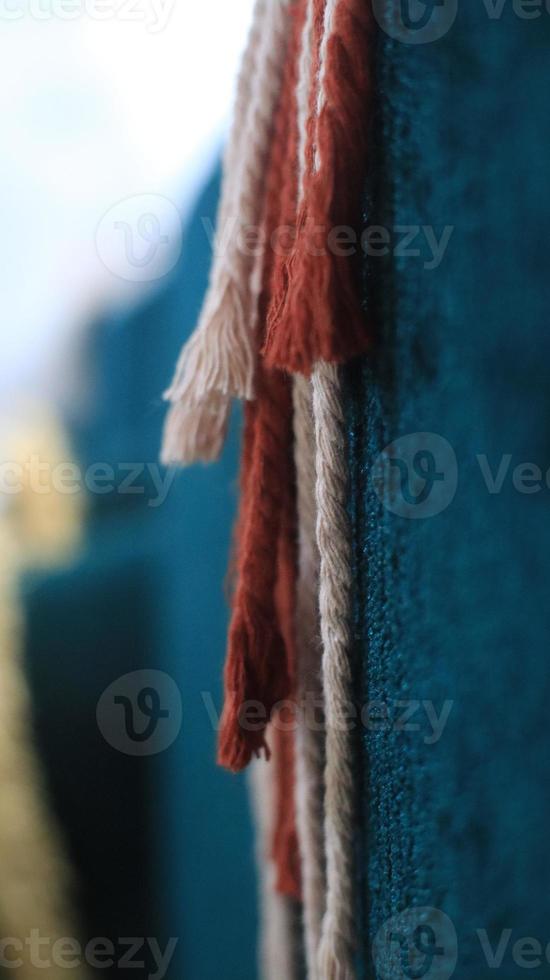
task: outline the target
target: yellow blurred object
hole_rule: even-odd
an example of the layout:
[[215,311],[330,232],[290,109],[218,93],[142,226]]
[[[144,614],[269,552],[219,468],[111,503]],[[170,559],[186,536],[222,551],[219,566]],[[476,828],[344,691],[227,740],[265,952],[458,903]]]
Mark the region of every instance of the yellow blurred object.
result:
[[70,559],[80,541],[84,496],[78,468],[71,459],[68,446],[59,423],[47,412],[34,409],[25,421],[12,429],[4,440],[1,448],[5,467],[3,503],[0,521],[4,518],[5,531],[12,540],[8,547],[15,565],[19,568],[54,565]]
[[[47,477],[68,460],[68,451],[60,427],[44,412],[39,422],[13,429],[2,445],[3,458],[10,463],[10,477],[20,476],[20,488],[0,493],[0,553],[3,557],[0,566],[0,934],[2,938],[2,956],[10,960],[10,972],[19,980],[59,980],[67,975],[67,968],[55,963],[55,942],[66,937],[76,940],[74,917],[71,908],[71,878],[58,828],[49,807],[46,788],[32,738],[32,709],[22,664],[24,626],[19,593],[20,572],[31,567],[57,564],[71,558],[81,537],[83,493],[61,493]],[[33,457],[41,462],[44,493],[36,489],[29,464]],[[39,961],[31,939],[38,933],[49,942],[40,949]],[[79,980],[88,976],[84,966],[75,966],[70,972]]]

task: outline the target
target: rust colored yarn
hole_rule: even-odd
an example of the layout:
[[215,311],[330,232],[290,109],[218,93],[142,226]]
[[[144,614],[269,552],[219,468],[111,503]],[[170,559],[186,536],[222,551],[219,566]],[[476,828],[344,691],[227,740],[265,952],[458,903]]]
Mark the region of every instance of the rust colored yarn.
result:
[[[295,762],[296,712],[294,702],[290,699],[278,709],[273,721],[275,777],[275,806],[273,848],[273,857],[277,872],[277,891],[295,899],[301,898],[301,867],[296,820],[295,783],[296,777]],[[295,696],[296,686],[295,604],[296,600],[297,558],[296,500],[294,483],[287,491],[278,550],[278,573],[276,593],[276,604],[279,621],[287,652],[287,658],[291,695]]]
[[[281,535],[294,533],[294,520],[288,520],[289,499],[294,507],[294,480],[291,389],[289,378],[280,371],[268,369],[260,360],[257,370],[255,400],[245,405],[245,441],[242,466],[242,489],[236,564],[237,576],[225,671],[225,700],[219,735],[218,762],[235,772],[244,768],[254,755],[269,754],[266,738],[266,729],[275,705],[292,694],[292,656],[288,646],[288,632],[281,620],[277,597],[281,566],[280,553],[291,554],[290,544],[281,550]],[[293,25],[280,100],[274,122],[274,133],[265,185],[264,230],[269,243],[273,231],[279,226],[282,209],[281,187],[286,185],[289,166],[289,146],[297,72],[297,61],[305,8],[305,0],[296,0],[293,11]],[[271,287],[274,253],[267,245],[263,272],[263,295],[260,305],[264,320]],[[260,345],[264,333],[260,318]]]
[[[266,269],[270,297],[281,274],[291,243],[286,242],[287,230],[293,226],[296,211],[297,183],[298,126],[295,108],[295,97],[298,73],[298,57],[306,11],[306,0],[299,0],[295,10],[294,35],[283,88],[283,95],[275,120],[273,147],[267,176],[265,229],[278,237],[269,241]],[[273,847],[273,857],[277,872],[277,891],[298,901],[301,897],[301,864],[296,821],[295,714],[289,701],[275,716],[273,727],[275,774],[275,805]],[[286,647],[289,673],[289,692],[293,698],[296,692],[295,636],[295,611],[297,566],[296,543],[296,500],[293,484],[292,493],[287,493],[279,543],[277,593],[276,598],[279,620]]]
[[[276,887],[278,892],[297,900],[301,900],[301,864],[296,821],[295,792],[295,732],[282,730],[275,724],[274,735],[276,742],[274,757],[276,765],[275,821],[273,843],[273,857],[277,871]],[[289,712],[284,712],[286,725],[286,716]]]
[[292,250],[295,228],[298,188],[298,126],[296,100],[296,89],[298,77],[298,62],[302,33],[306,12],[306,0],[299,0],[296,9],[294,42],[291,46],[290,56],[283,89],[282,97],[275,120],[275,130],[267,182],[267,206],[270,212],[267,217],[270,239],[268,247],[270,268],[268,302],[278,289],[286,262]]
[[[360,242],[357,219],[361,212],[361,195],[366,163],[371,82],[367,53],[372,31],[372,15],[369,4],[361,0],[340,0],[336,7],[333,26],[328,45],[323,80],[324,100],[317,116],[317,93],[313,91],[307,145],[307,169],[301,202],[296,220],[296,241],[275,285],[268,321],[268,331],[264,347],[266,362],[269,366],[309,375],[316,361],[342,362],[365,350],[373,338],[361,310],[358,277]],[[355,230],[357,237],[354,255],[336,254],[341,246],[334,237],[340,225]],[[316,0],[315,10],[316,38],[314,62],[315,78],[320,73],[319,28],[324,1]]]
[[264,731],[275,705],[289,696],[290,690],[288,655],[276,608],[277,558],[285,486],[292,480],[292,467],[288,452],[292,444],[291,399],[288,380],[282,373],[264,371],[258,370],[256,402],[246,404],[246,430],[242,497],[237,562],[237,578],[225,671],[225,701],[219,733],[218,758],[220,764],[236,772],[244,768],[254,755],[269,754]]

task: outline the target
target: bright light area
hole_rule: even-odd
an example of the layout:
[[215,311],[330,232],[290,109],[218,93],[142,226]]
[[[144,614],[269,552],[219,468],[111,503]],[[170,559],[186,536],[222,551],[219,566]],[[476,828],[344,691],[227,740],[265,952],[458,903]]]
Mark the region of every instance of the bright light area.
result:
[[0,102],[3,147],[0,156],[0,208],[3,218],[0,259],[2,269],[4,326],[0,332],[0,388],[3,406],[10,402],[16,388],[39,389],[76,331],[122,296],[127,300],[145,287],[116,277],[98,254],[97,232],[106,211],[136,195],[161,195],[183,223],[193,197],[217,157],[229,115],[238,63],[247,35],[253,0],[83,0],[23,0],[1,5]]

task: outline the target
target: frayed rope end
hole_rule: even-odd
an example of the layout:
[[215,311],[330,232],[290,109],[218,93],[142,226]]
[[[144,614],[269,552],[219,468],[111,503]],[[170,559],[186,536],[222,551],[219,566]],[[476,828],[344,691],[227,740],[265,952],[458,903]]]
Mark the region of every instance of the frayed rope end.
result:
[[234,278],[228,274],[214,296],[210,294],[205,304],[199,325],[182,349],[173,381],[164,396],[167,401],[184,401],[191,405],[201,402],[213,391],[225,396],[252,400],[254,396],[255,356],[253,348],[254,339],[249,310]]
[[196,404],[189,405],[185,402],[175,402],[171,407],[166,417],[161,455],[161,460],[164,465],[189,465],[196,462],[210,463],[218,459],[222,450],[227,430],[230,408],[230,400],[216,392],[211,392],[207,398]]
[[[263,753],[268,760],[271,754],[266,739],[266,732],[274,705],[288,696],[289,689],[284,642],[275,624],[253,616],[245,601],[241,607],[237,604],[230,630],[229,647],[225,670],[225,701],[220,725],[218,743],[218,764],[234,772],[240,771],[248,765],[254,756],[260,757]],[[246,714],[249,708],[253,713],[252,717]]]
[[334,934],[332,930],[327,930],[322,937],[318,952],[318,967],[319,977],[323,980],[356,980],[356,973],[349,945],[341,936]]
[[236,734],[236,729],[239,725],[238,712],[236,717],[223,713],[219,736],[217,761],[220,766],[234,773],[240,772],[247,767],[254,757],[259,758],[263,755],[268,762],[271,756],[271,752],[265,738],[265,733],[258,733],[257,739],[251,739],[251,733],[245,733]]

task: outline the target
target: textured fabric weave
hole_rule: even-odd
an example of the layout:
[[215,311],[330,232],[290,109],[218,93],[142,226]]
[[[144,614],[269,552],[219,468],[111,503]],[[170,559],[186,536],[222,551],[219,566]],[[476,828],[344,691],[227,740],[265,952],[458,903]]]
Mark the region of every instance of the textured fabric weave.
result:
[[[403,238],[403,226],[419,227],[419,257],[389,252],[365,262],[365,304],[382,329],[379,350],[347,370],[349,449],[355,564],[355,636],[362,667],[360,702],[386,706],[388,722],[380,707],[362,735],[364,857],[361,877],[364,971],[369,978],[388,975],[388,949],[373,964],[372,942],[389,918],[407,908],[430,907],[443,911],[451,921],[458,937],[457,978],[476,980],[495,975],[483,950],[484,930],[494,954],[504,929],[513,930],[497,975],[509,980],[522,974],[512,957],[513,944],[523,936],[536,937],[544,949],[549,938],[547,815],[550,808],[547,641],[550,625],[547,570],[550,551],[549,492],[543,481],[550,462],[549,288],[546,244],[550,194],[546,172],[550,138],[546,93],[550,19],[522,20],[506,5],[501,19],[490,18],[484,4],[461,4],[453,28],[435,44],[407,45],[378,34],[376,156],[369,178],[365,220],[390,230],[393,246]],[[431,446],[449,501],[439,514],[416,520],[393,513],[380,501],[374,478],[379,453],[396,439],[422,431],[445,438],[457,460],[458,486],[452,498],[452,457]],[[540,492],[520,493],[513,485],[514,466],[534,462],[544,474]],[[422,226],[453,229],[443,260],[433,269]],[[422,702],[430,703],[441,718],[446,701],[453,705],[440,737],[436,739]],[[418,702],[416,731],[398,730],[404,702]],[[494,479],[501,463],[505,474],[500,492],[489,492],[479,456],[484,456]],[[549,968],[543,956],[530,975],[543,977]]]

